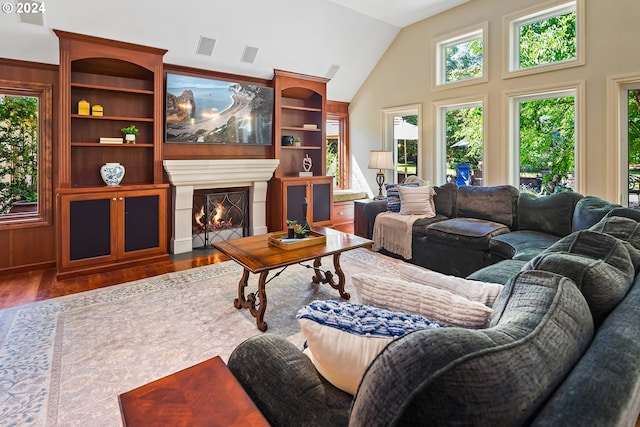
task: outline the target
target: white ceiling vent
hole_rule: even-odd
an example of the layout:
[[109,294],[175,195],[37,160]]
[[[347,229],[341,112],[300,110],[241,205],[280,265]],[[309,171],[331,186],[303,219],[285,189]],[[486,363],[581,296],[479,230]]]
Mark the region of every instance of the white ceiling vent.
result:
[[44,17],[45,7],[43,3],[35,1],[28,2],[24,2],[20,4],[20,9],[16,9],[17,14],[19,22],[24,23],[37,25],[44,26]]
[[337,65],[333,64],[334,65],[331,65],[326,75],[327,78],[331,79],[335,76],[341,66]]
[[216,39],[208,38],[201,35],[198,45],[197,50],[197,54],[209,56],[212,56],[216,42]]
[[246,45],[241,58],[242,63],[243,62],[248,63],[254,63],[256,57],[259,49],[257,47],[253,47]]

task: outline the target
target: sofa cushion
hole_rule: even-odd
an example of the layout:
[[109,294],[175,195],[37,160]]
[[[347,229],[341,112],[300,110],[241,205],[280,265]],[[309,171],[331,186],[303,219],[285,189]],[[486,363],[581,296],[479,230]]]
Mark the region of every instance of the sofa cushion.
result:
[[628,250],[633,264],[637,273],[640,268],[640,222],[627,217],[615,216],[605,218],[590,228],[591,231],[602,232],[613,236],[623,241]]
[[423,316],[428,319],[451,326],[457,326],[467,328],[482,328],[486,326],[492,311],[489,307],[481,303],[469,300],[453,293],[430,286],[395,278],[380,277],[359,272],[351,277],[354,288],[361,303],[371,305],[393,311],[399,311]]
[[397,187],[399,192],[401,204],[400,205],[400,214],[405,215],[424,215],[431,218],[436,216],[433,199],[435,192],[431,186],[432,185],[423,185],[418,187],[402,186]]
[[468,278],[466,279],[487,282],[491,282],[503,284],[503,285],[507,283],[523,269],[527,262],[522,260],[507,259],[487,266],[475,271],[466,277]]
[[628,252],[623,242],[610,235],[587,230],[583,230],[572,234],[562,239],[537,257],[527,263],[524,269],[541,270],[557,273],[572,279],[583,294],[590,307],[595,323],[599,324],[618,303],[623,299],[632,283],[635,275],[635,270]]
[[517,207],[518,191],[515,187],[508,185],[502,185],[500,186],[486,187],[464,186],[458,188],[456,203],[456,216],[460,217],[473,218],[495,222],[503,224],[509,227],[515,226],[515,220]]
[[491,307],[497,296],[503,288],[502,284],[464,279],[459,277],[444,274],[407,263],[400,263],[396,266],[400,279],[415,283],[423,284],[447,291],[465,298],[471,301],[475,301]]
[[576,203],[573,219],[572,231],[577,231],[589,228],[597,223],[609,213],[613,209],[621,206],[594,196],[585,196]]
[[428,240],[434,240],[444,242],[450,245],[457,246],[464,246],[470,249],[489,250],[489,242],[492,237],[510,232],[510,230],[507,226],[501,223],[475,218],[454,218],[433,223],[426,228],[425,235]]
[[520,194],[518,201],[518,213],[517,226],[518,230],[530,230],[562,237],[566,236],[572,232],[573,219],[574,209],[577,203],[583,196],[573,192],[562,192],[542,197],[527,193]]
[[403,425],[479,425],[488,426],[525,425],[559,385],[587,348],[593,336],[592,318],[585,300],[571,280],[548,272],[532,271],[520,273],[506,286],[496,301],[491,328],[478,330],[455,328],[423,330],[410,333],[390,343],[376,358],[365,373],[355,397],[350,418],[359,425],[376,426]]
[[447,183],[443,185],[434,187],[436,194],[434,200],[437,214],[450,218],[455,217],[457,194],[458,186],[452,183]]
[[399,213],[401,208],[401,201],[399,193],[398,186],[403,186],[418,187],[420,183],[414,182],[413,183],[401,184],[385,184],[386,193],[387,199],[387,210],[393,212]]
[[445,327],[423,317],[400,312],[394,312],[370,306],[329,300],[325,301],[317,300],[299,310],[297,318],[306,341],[304,351],[324,378],[343,391],[354,394],[365,370],[378,353],[391,341],[409,332],[421,329]]
[[489,247],[491,252],[504,258],[509,258],[528,261],[538,255],[543,251],[555,243],[561,238],[558,236],[537,231],[525,230],[516,231],[495,236],[490,240]]

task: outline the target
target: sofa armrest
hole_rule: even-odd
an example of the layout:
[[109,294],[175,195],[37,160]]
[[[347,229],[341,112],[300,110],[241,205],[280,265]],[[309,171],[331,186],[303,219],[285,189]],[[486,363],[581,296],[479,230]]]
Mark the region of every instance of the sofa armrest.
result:
[[310,359],[298,348],[284,337],[266,333],[249,338],[234,349],[228,360],[228,367],[271,425],[310,426],[330,426],[347,425],[353,396],[333,386],[318,373]]

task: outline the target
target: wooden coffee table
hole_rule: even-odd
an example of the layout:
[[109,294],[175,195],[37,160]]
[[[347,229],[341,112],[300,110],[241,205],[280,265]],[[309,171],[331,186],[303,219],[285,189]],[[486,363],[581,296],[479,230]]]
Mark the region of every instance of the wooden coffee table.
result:
[[[260,331],[266,331],[268,326],[264,319],[267,303],[266,287],[268,274],[272,270],[307,261],[313,260],[314,275],[311,280],[316,284],[327,283],[333,288],[339,291],[341,297],[348,300],[351,296],[344,290],[345,276],[340,265],[340,257],[341,253],[352,249],[371,246],[374,241],[324,227],[313,227],[312,231],[325,235],[326,243],[308,246],[295,249],[282,249],[268,243],[269,234],[252,236],[221,242],[212,243],[212,246],[231,258],[244,268],[243,274],[238,284],[238,297],[234,301],[234,306],[239,309],[247,307],[256,319],[257,326]],[[251,293],[245,297],[245,290],[250,272],[259,275],[257,293]],[[333,254],[333,264],[338,281],[334,281],[334,273],[321,270],[321,258]]]
[[269,424],[228,368],[222,359],[218,356],[130,391],[119,396],[123,425],[129,427],[165,426],[169,427],[256,426],[268,426]]

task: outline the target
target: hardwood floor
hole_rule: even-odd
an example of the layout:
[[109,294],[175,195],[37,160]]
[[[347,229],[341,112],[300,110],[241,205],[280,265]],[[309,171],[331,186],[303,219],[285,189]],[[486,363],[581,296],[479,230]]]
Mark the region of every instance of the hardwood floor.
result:
[[118,270],[66,279],[60,281],[56,279],[56,269],[52,268],[37,270],[22,273],[8,274],[0,276],[0,309],[42,300],[100,288],[162,274],[211,264],[228,260],[226,256],[215,251],[211,250],[171,256],[170,260]]
[[[189,253],[171,256],[170,260],[123,269],[60,280],[56,280],[56,268],[50,268],[20,273],[0,275],[0,309],[12,307],[18,305],[57,297],[100,288],[168,273],[225,261],[230,259],[223,254],[213,250],[195,250]],[[342,232],[353,233],[353,225],[339,228]]]

